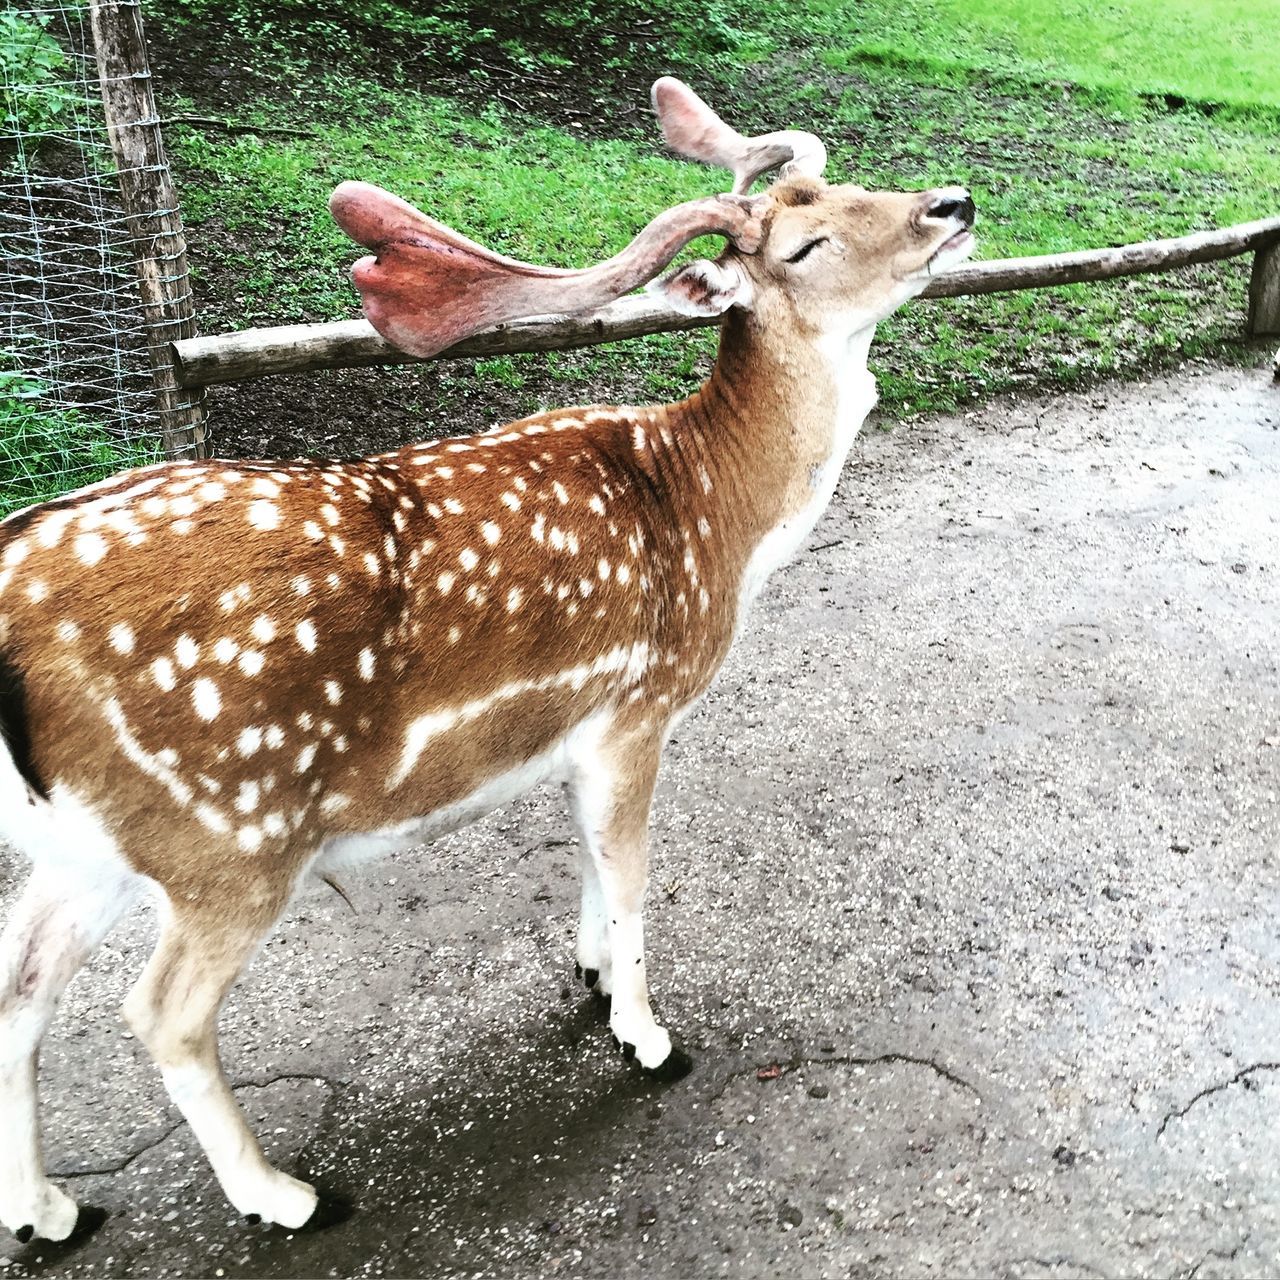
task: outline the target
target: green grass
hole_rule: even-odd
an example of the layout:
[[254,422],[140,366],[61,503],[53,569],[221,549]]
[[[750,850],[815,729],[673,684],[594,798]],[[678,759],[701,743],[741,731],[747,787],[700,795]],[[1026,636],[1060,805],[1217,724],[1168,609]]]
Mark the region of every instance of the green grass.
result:
[[[355,176],[386,186],[476,239],[516,256],[559,265],[583,265],[613,254],[662,206],[717,189],[720,174],[665,156],[652,133],[615,138],[584,137],[520,119],[499,103],[476,113],[447,98],[332,75],[310,88],[328,107],[310,118],[308,138],[277,138],[266,131],[286,119],[298,123],[297,108],[263,105],[241,117],[264,132],[231,138],[189,131],[174,134],[195,261],[206,269],[204,226],[244,247],[217,255],[217,299],[203,326],[335,319],[352,314],[356,300],[344,270],[358,253],[329,220],[324,203],[335,182]],[[983,257],[1064,251],[1176,234],[1280,212],[1280,138],[1270,118],[1241,115],[1225,119],[1131,99],[1123,105],[1064,93],[1059,85],[979,87],[973,79],[907,80],[903,68],[872,60],[852,75],[828,69],[819,80],[800,78],[789,62],[757,68],[758,99],[746,108],[762,122],[803,122],[829,140],[832,178],[907,189],[960,181],[976,192]],[[1100,285],[916,305],[886,324],[873,354],[887,408],[898,415],[949,408],[1000,390],[1046,380],[1061,383],[1157,366],[1185,353],[1221,350],[1241,332],[1246,261]],[[620,384],[651,399],[682,394],[705,366],[710,340],[706,334],[641,341],[568,359],[561,368],[564,400],[591,398]],[[496,382],[515,388],[543,356],[492,366]],[[447,418],[447,394],[433,406]]]
[[82,411],[59,409],[46,398],[44,387],[31,379],[0,372],[0,518],[24,507],[54,497],[68,489],[101,480],[121,470],[158,461],[160,450],[135,440],[123,441]]
[[1162,0],[1158,6],[1147,0],[1059,0],[1049,5],[1036,0],[880,0],[853,5],[846,0],[828,0],[815,6],[811,18],[816,34],[827,38],[824,61],[836,67],[871,58],[918,64],[921,69],[997,72],[1025,79],[1066,82],[1121,94],[1168,94],[1187,101],[1249,108],[1280,108],[1280,76],[1276,72],[1275,39],[1280,27],[1280,0]]

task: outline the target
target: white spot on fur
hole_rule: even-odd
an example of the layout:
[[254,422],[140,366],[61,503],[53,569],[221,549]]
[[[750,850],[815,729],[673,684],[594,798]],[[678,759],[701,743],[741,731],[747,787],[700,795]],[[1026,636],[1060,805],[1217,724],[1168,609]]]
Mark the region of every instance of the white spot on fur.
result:
[[109,631],[109,641],[113,649],[119,654],[126,655],[133,653],[136,642],[133,630],[127,625],[123,623],[115,623]]
[[464,548],[459,554],[459,561],[465,570],[469,571],[474,570],[479,560],[477,553],[472,548]]
[[203,721],[210,722],[216,719],[221,709],[221,699],[217,685],[207,677],[195,680],[192,691],[193,704],[197,714]]
[[238,792],[235,802],[235,809],[244,815],[253,812],[259,806],[261,788],[257,781],[247,780],[241,783]]
[[376,664],[374,652],[367,647],[361,650],[358,659],[358,668],[361,678],[366,681],[370,681],[374,678]]
[[248,509],[248,521],[255,528],[262,531],[269,531],[278,528],[280,524],[280,514],[279,509],[274,503],[264,499],[260,499],[251,503]]
[[317,637],[316,629],[313,622],[309,619],[304,619],[295,627],[295,635],[297,642],[305,651],[313,653],[316,649]]
[[256,726],[249,726],[242,730],[237,739],[237,750],[240,755],[247,758],[257,753],[263,745],[263,730]]
[[492,521],[484,521],[481,526],[481,532],[486,542],[490,545],[495,545],[500,541],[501,535],[501,530],[499,526]]
[[227,819],[218,809],[206,803],[201,803],[195,807],[194,812],[198,820],[208,829],[220,834],[226,834],[230,829],[230,825]]
[[261,673],[265,665],[265,658],[261,652],[254,650],[245,650],[239,655],[238,664],[240,670],[245,676],[254,677]]
[[175,646],[175,655],[179,666],[185,669],[189,669],[195,666],[199,656],[199,647],[197,643],[191,636],[184,634],[177,639]]
[[76,555],[86,566],[93,566],[100,562],[107,553],[108,545],[103,537],[96,533],[82,533],[76,537],[74,544]]

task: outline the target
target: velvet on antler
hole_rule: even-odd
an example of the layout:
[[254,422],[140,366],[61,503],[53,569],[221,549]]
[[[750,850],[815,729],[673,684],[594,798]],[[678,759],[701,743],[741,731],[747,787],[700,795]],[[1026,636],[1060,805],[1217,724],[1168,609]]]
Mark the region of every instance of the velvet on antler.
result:
[[783,177],[799,176],[822,177],[826,163],[826,148],[819,138],[808,132],[788,129],[748,138],[730,127],[688,86],[674,77],[660,77],[652,87],[652,102],[668,145],[680,154],[703,163],[729,169],[735,175],[734,194],[745,194],[758,177],[778,167]]
[[690,241],[705,234],[724,234],[743,252],[754,252],[760,243],[762,200],[722,194],[676,205],[654,218],[621,253],[593,267],[573,270],[542,267],[504,257],[472,241],[381,188],[361,182],[343,182],[332,195],[329,206],[336,221],[351,238],[374,252],[356,262],[352,272],[370,322],[392,344],[417,356],[431,356],[480,331],[503,322],[532,315],[579,312],[602,306],[650,280]]

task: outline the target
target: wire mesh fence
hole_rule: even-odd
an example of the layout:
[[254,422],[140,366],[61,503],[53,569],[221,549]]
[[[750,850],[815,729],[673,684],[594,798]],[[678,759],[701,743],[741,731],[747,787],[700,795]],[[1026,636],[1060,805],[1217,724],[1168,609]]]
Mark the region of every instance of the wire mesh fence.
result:
[[37,7],[13,7],[0,11],[0,351],[0,515],[131,466],[157,460],[162,455],[146,344],[147,322],[137,284],[134,231],[122,207],[120,187],[107,132],[87,4],[66,0]]

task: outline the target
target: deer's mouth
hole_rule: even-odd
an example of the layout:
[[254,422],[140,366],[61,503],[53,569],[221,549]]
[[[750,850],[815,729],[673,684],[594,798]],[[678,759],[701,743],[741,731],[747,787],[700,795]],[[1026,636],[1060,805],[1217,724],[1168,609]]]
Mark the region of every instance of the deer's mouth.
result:
[[941,244],[926,263],[925,272],[931,275],[940,270],[951,266],[968,258],[976,246],[976,239],[968,228],[961,228]]
[[961,254],[966,255],[972,251],[976,244],[976,239],[968,228],[962,228],[946,240],[935,252],[932,260],[935,261],[941,257]]

